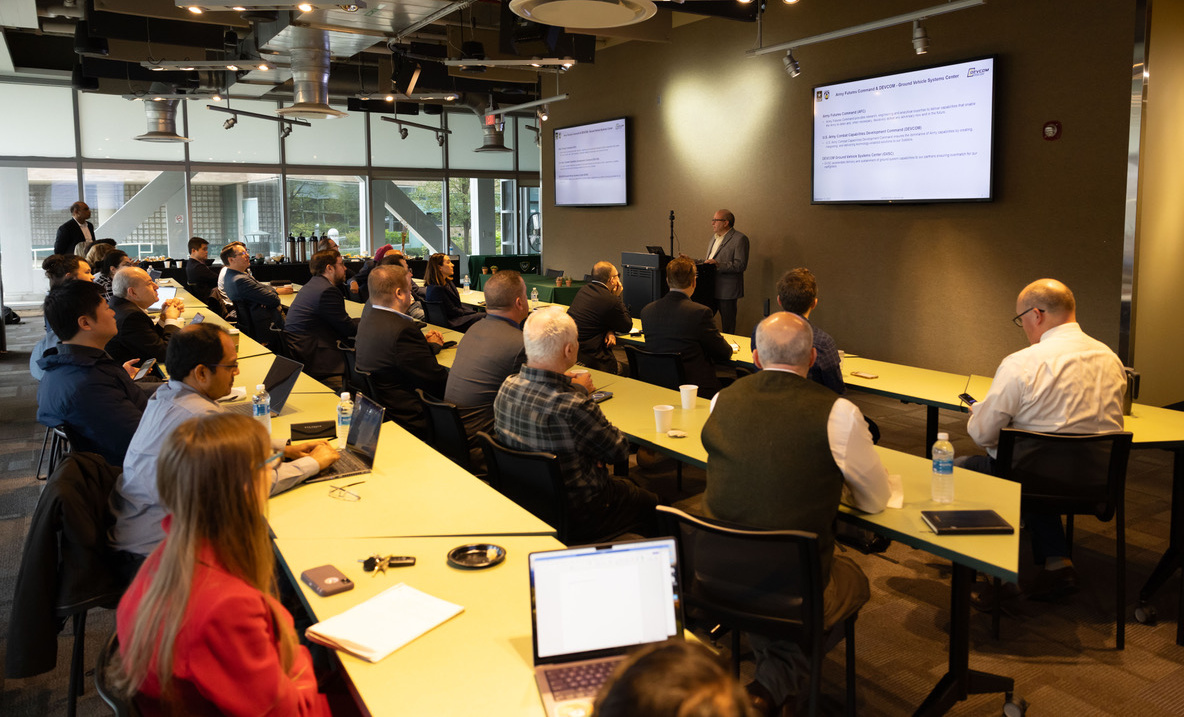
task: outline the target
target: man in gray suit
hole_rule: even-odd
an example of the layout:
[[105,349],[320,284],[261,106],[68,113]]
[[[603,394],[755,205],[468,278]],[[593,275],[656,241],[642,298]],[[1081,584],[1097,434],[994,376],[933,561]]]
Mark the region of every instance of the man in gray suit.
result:
[[722,331],[729,334],[735,334],[738,299],[744,296],[743,274],[748,264],[749,241],[746,235],[734,229],[735,216],[732,212],[724,208],[715,212],[712,220],[713,236],[710,242],[704,263],[716,265],[715,289],[714,294],[721,319]]

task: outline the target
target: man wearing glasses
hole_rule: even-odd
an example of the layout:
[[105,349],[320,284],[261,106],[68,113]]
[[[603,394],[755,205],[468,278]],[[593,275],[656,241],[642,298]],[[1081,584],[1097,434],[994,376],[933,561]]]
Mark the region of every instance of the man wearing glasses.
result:
[[[1018,295],[1014,324],[1023,329],[1031,346],[1007,356],[999,366],[988,394],[972,407],[967,429],[970,437],[990,455],[968,457],[963,467],[993,473],[1000,429],[1006,427],[1050,433],[1096,433],[1123,430],[1122,403],[1127,379],[1121,361],[1108,346],[1084,334],[1076,320],[1074,295],[1066,285],[1054,279],[1042,279],[1029,284]],[[1044,567],[1031,596],[1055,599],[1075,592],[1078,578],[1070,560],[1067,542],[1059,516],[1024,515],[1024,520],[1031,533],[1034,559]]]
[[[156,486],[156,465],[160,449],[168,435],[180,424],[193,417],[226,410],[216,400],[229,394],[238,369],[236,348],[232,339],[222,328],[209,322],[188,326],[175,334],[168,343],[166,365],[170,380],[159,388],[150,400],[129,446],[120,477],[109,499],[116,522],[110,532],[110,540],[116,551],[118,569],[129,581],[145,558],[165,536],[159,524],[166,512],[159,499]],[[285,445],[285,439],[273,439],[273,446],[286,460],[269,465],[273,472],[271,494],[275,496],[336,462],[339,453],[326,441],[307,442],[298,447]]]
[[722,209],[714,213],[711,223],[713,234],[704,263],[716,266],[715,288],[714,292],[723,333],[734,334],[736,329],[736,322],[738,299],[744,296],[743,274],[747,267],[749,250],[749,240],[746,235],[734,229],[735,215],[728,210]]

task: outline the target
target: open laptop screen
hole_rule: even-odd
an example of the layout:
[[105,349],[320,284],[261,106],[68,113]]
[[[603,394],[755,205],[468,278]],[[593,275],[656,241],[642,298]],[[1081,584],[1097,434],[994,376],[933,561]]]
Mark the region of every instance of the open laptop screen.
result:
[[536,664],[571,661],[624,653],[629,647],[661,641],[680,635],[682,630],[675,544],[673,538],[666,538],[534,553],[530,555],[533,633]]
[[347,447],[357,454],[372,466],[375,457],[378,441],[385,412],[384,408],[358,391],[355,398],[354,407],[347,439]]
[[162,310],[165,301],[176,297],[177,291],[177,287],[158,287],[157,291],[158,295],[158,301],[151,305],[148,309],[149,312],[158,312]]

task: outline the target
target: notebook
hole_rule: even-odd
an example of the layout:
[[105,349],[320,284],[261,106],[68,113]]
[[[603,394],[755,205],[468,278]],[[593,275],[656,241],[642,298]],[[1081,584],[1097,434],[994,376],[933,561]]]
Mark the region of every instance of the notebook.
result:
[[[300,375],[304,364],[279,356],[275,356],[272,364],[263,382],[270,398],[270,411],[272,417],[279,416]],[[227,410],[251,417],[253,406],[249,399],[253,388],[248,391],[248,401],[244,403],[237,403],[228,406]]]
[[175,287],[162,287],[157,288],[158,300],[148,308],[148,312],[158,312],[162,310],[165,301],[176,297],[178,289]]
[[319,482],[368,473],[372,470],[385,410],[382,406],[358,392],[356,396],[345,450],[341,451],[340,457],[332,465],[304,482],[308,483]]
[[979,510],[955,510],[921,511],[922,519],[937,535],[1009,534],[1014,533],[1014,528],[1008,523],[994,510],[983,509]]
[[681,593],[678,582],[677,555],[674,538],[586,546],[529,554],[533,644],[536,679],[547,715],[590,713],[591,704],[603,683],[632,647],[682,637]]

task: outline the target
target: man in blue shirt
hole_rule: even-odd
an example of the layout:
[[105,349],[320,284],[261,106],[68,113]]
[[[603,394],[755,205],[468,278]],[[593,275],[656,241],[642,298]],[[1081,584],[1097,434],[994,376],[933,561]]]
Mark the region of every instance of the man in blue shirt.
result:
[[[777,301],[781,310],[797,314],[809,321],[809,315],[818,304],[816,279],[810,270],[802,266],[786,272],[779,281],[777,287]],[[837,344],[829,334],[810,321],[813,332],[813,346],[817,352],[817,359],[809,369],[807,378],[829,388],[839,395],[845,395],[845,384],[842,377]],[[752,336],[752,347],[756,347],[756,332],[755,327]]]
[[[190,418],[227,410],[216,400],[230,393],[234,378],[239,373],[236,347],[228,333],[211,322],[187,326],[170,340],[166,360],[170,381],[158,389],[149,401],[127,452],[123,473],[112,492],[110,502],[116,521],[110,532],[111,545],[120,553],[121,565],[129,566],[131,574],[164,537],[160,522],[166,512],[160,501],[156,484],[156,464],[162,445],[176,427]],[[308,442],[298,446],[285,446],[285,439],[273,439],[273,448],[283,451],[286,461],[275,467],[270,494],[275,495],[318,473],[338,459],[338,452],[325,441]]]

